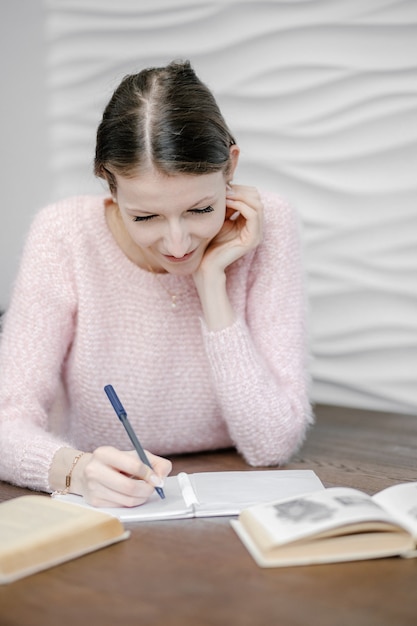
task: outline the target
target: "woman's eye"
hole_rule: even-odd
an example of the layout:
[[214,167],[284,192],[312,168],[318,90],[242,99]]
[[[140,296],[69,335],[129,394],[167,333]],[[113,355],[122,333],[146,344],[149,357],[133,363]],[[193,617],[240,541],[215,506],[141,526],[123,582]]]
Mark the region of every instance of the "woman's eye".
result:
[[145,222],[151,220],[157,216],[155,215],[147,215],[145,216],[133,216],[133,218],[132,218],[134,222]]
[[212,213],[214,210],[212,206],[209,206],[201,209],[192,209],[190,212],[197,214]]
[[[156,214],[148,214],[150,215],[140,216],[132,216],[132,220],[135,222],[146,222],[154,219],[158,217]],[[199,209],[192,209],[187,212],[191,213],[196,214],[201,214],[210,213],[214,211],[214,210],[212,206],[207,206],[207,207]]]

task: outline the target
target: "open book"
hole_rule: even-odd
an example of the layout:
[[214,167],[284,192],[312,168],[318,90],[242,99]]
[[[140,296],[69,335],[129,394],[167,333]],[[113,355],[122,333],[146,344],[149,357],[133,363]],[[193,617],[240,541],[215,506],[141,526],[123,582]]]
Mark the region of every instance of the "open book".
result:
[[[123,521],[141,521],[236,515],[245,508],[258,503],[314,491],[325,488],[318,477],[312,470],[263,470],[259,471],[242,471],[208,472],[189,474],[183,472],[165,479],[164,485],[165,499],[161,500],[155,492],[144,505],[130,508],[99,508],[98,510],[114,515]],[[75,503],[91,508],[81,496],[69,494],[53,496],[59,500]]]
[[53,500],[45,496],[35,495],[27,495],[0,503],[0,584],[8,583],[122,540],[127,538],[129,534],[118,519],[95,510],[89,510]]
[[274,567],[369,559],[396,556],[410,557],[417,556],[417,481],[389,487],[372,496],[351,488],[331,488],[299,497],[285,499],[248,508],[241,512],[238,520],[231,520],[234,529],[258,565],[262,567]]

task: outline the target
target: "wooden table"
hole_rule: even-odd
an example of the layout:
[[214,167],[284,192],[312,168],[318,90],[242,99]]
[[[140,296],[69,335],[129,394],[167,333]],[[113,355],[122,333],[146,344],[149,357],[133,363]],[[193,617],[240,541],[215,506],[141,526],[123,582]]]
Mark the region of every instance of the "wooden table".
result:
[[[0,588],[0,626],[83,626],[89,624],[104,626],[156,625],[171,626],[299,626],[400,626],[417,624],[417,560],[391,559],[268,570],[257,567],[230,527],[228,517],[130,524],[131,536],[129,540]],[[397,482],[417,480],[417,417],[320,406],[316,408],[317,421],[301,451],[286,468],[313,468],[326,486],[340,485],[357,487],[371,494]],[[233,450],[173,458],[174,472],[189,471],[251,470]],[[28,492],[0,482],[0,500],[5,500]]]

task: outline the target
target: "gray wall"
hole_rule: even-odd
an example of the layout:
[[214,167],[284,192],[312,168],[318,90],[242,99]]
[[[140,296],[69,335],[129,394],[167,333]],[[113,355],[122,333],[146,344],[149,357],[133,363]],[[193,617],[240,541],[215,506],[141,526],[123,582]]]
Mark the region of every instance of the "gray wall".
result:
[[48,167],[46,89],[46,48],[44,28],[44,8],[41,0],[0,0],[0,74],[1,78],[0,131],[0,163],[2,198],[0,209],[0,309],[4,309],[9,299],[11,285],[18,266],[19,257],[25,234],[35,211],[49,199],[51,189],[49,184]]

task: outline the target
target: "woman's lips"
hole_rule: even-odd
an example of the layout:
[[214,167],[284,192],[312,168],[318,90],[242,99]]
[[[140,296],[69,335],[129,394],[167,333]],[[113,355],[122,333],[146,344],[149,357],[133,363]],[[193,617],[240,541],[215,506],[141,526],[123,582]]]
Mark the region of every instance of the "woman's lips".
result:
[[164,256],[169,262],[174,263],[182,263],[187,261],[191,258],[195,251],[195,250],[189,253],[188,253],[182,257],[178,258],[173,256],[168,255],[164,255]]

